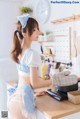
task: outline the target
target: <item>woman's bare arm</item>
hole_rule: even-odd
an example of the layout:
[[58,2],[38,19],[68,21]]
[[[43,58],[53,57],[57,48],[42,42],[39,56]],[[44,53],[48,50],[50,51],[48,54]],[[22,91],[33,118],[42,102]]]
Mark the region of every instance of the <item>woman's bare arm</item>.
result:
[[38,71],[37,67],[30,67],[30,82],[33,88],[37,88],[46,87],[52,84],[52,81],[50,80],[42,80],[38,78]]

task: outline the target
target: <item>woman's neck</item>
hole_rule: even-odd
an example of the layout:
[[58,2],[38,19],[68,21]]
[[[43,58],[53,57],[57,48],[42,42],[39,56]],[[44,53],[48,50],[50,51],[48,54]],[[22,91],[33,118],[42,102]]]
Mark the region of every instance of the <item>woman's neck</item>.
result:
[[31,42],[28,38],[28,40],[24,40],[23,46],[23,50],[24,50],[31,47]]

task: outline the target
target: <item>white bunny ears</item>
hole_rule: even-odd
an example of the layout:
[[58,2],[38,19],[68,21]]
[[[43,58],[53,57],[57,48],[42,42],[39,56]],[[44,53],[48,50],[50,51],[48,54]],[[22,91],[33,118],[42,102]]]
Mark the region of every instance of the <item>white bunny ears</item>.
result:
[[29,14],[25,14],[17,17],[18,21],[20,21],[20,22],[22,26],[22,28],[26,28],[25,27],[27,24],[27,22],[30,17],[30,15]]

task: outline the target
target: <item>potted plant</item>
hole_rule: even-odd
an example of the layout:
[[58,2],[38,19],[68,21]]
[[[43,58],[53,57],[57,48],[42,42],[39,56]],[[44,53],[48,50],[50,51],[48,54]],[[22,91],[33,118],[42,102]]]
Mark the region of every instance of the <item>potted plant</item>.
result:
[[50,31],[46,31],[44,37],[44,39],[47,39],[47,41],[52,41],[53,37],[53,33]]
[[28,7],[24,7],[24,6],[20,8],[20,12],[21,14],[32,13],[34,11],[30,8]]
[[51,31],[46,31],[46,35],[48,35],[52,33]]

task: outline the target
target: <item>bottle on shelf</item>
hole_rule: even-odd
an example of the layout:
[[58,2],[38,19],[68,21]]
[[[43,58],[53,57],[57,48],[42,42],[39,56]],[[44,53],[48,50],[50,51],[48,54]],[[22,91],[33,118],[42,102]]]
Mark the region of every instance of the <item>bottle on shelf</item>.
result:
[[48,66],[45,77],[46,81],[48,79],[50,79],[49,73],[50,73],[51,64],[48,64]]
[[41,78],[44,79],[45,79],[45,77],[47,69],[48,68],[46,62],[45,64],[45,60],[42,64],[41,69]]

